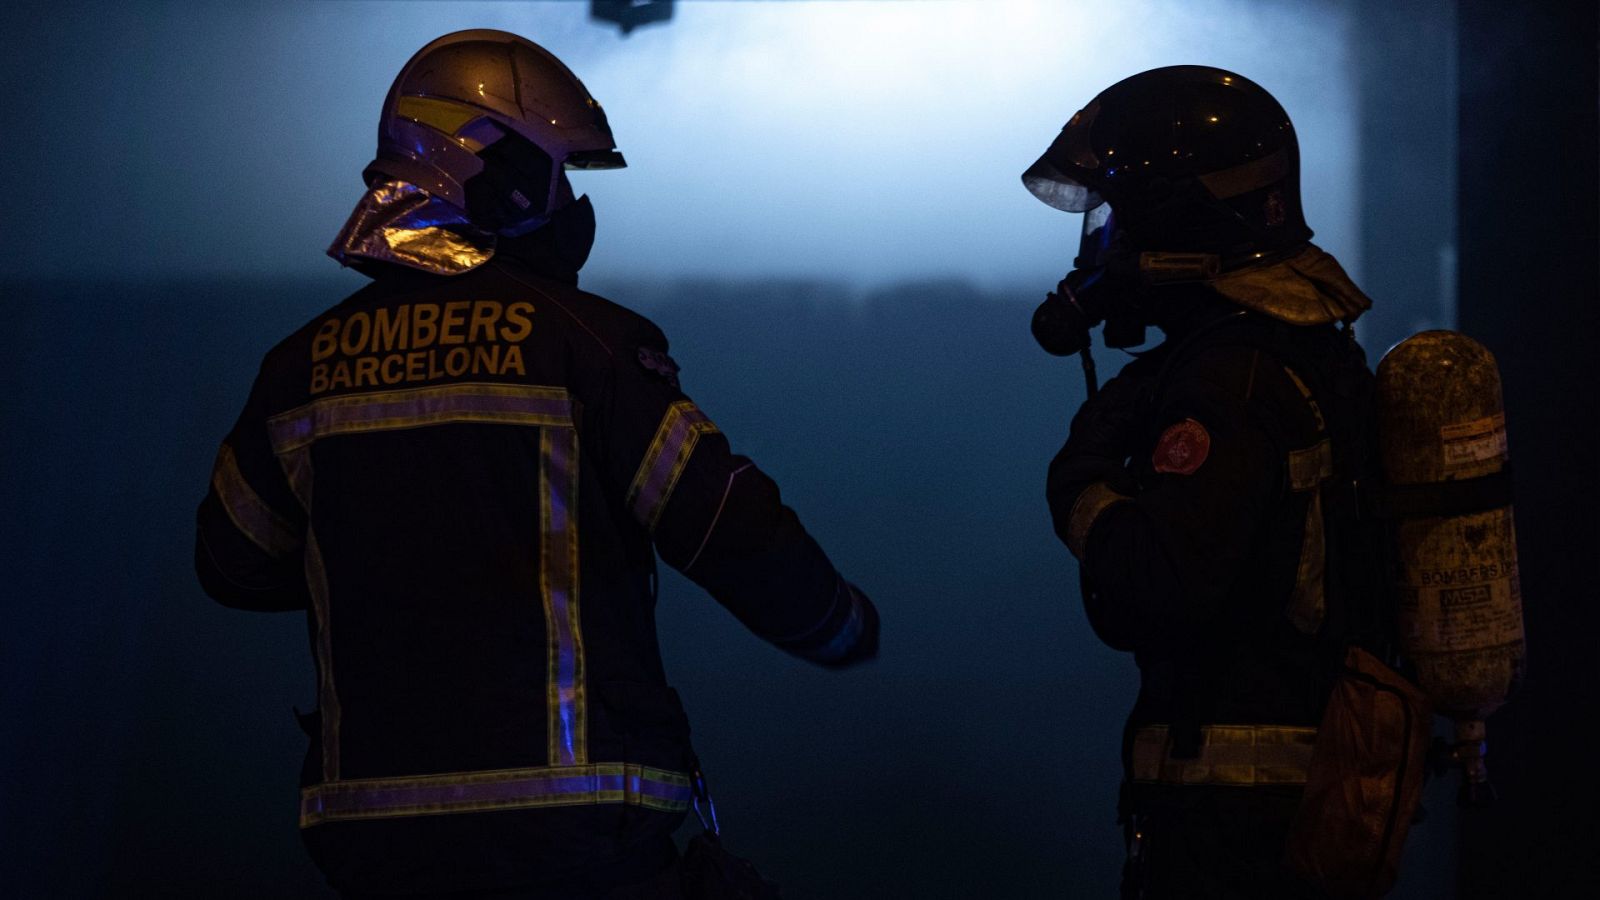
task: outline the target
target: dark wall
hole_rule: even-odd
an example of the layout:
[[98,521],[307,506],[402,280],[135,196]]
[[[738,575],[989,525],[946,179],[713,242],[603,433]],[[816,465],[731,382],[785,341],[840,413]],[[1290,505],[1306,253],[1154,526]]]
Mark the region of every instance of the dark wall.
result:
[[1600,274],[1600,228],[1596,225],[1600,159],[1597,80],[1600,12],[1593,3],[1504,4],[1485,0],[1462,0],[1460,11],[1460,325],[1499,356],[1516,478],[1516,513],[1530,670],[1520,695],[1489,721],[1489,767],[1502,798],[1492,811],[1465,814],[1461,877],[1464,897],[1555,896],[1596,883],[1597,840],[1595,776],[1589,761],[1597,696],[1595,648],[1600,619],[1595,576],[1600,480],[1596,476],[1600,399]]

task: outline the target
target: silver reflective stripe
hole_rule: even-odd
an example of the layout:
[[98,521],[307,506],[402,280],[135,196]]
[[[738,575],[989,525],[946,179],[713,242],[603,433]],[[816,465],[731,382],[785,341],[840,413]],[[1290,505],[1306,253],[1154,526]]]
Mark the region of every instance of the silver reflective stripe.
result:
[[[810,655],[826,663],[845,657],[855,646],[861,637],[866,620],[861,599],[856,589],[840,577],[835,603],[841,593],[850,606],[845,618],[839,626],[835,634],[822,646]],[[827,618],[832,618],[833,613],[831,608]]]
[[586,675],[579,606],[578,479],[578,437],[574,428],[545,428],[541,436],[540,469],[541,520],[540,539],[541,596],[548,642],[547,705],[548,761],[553,765],[573,765],[587,761],[586,730]]
[[512,384],[463,383],[394,391],[365,393],[325,397],[268,419],[268,431],[275,451],[281,456],[326,437],[343,434],[412,428],[457,423],[503,424],[534,426],[572,426],[573,401],[564,389]]
[[622,762],[586,765],[497,770],[374,779],[355,779],[306,787],[301,792],[300,826],[304,828],[331,821],[418,816],[560,806],[608,804],[635,806],[674,813],[687,809],[692,794],[687,774]]
[[[578,496],[580,450],[572,397],[562,388],[498,383],[460,383],[401,390],[324,397],[269,419],[268,434],[293,490],[309,514],[312,504],[311,446],[317,441],[334,436],[455,424],[505,424],[540,428],[539,492],[540,522],[535,526],[540,556],[540,598],[548,637],[546,698],[549,763],[570,767],[587,762],[586,674],[579,607]],[[323,724],[324,779],[332,782],[340,777],[339,702],[335,688],[327,577],[313,537],[308,548],[306,566],[318,625],[317,649]]]
[[1309,494],[1295,584],[1284,612],[1298,631],[1308,635],[1317,634],[1326,616],[1326,548],[1325,523],[1320,491],[1312,489]]
[[648,529],[653,531],[702,434],[718,432],[714,423],[689,400],[674,402],[666,411],[631,483],[625,501],[637,520]]
[[1311,490],[1333,475],[1333,461],[1331,444],[1326,438],[1314,446],[1289,452],[1287,463],[1290,490],[1296,492]]
[[229,519],[242,534],[269,556],[275,559],[282,559],[299,550],[302,544],[301,538],[287,520],[266,504],[248,483],[239,469],[235,452],[229,444],[223,443],[219,449],[211,482]]
[[1131,776],[1134,781],[1167,783],[1247,786],[1305,784],[1318,729],[1310,727],[1273,725],[1210,725],[1202,727],[1200,753],[1195,759],[1176,759],[1171,756],[1171,742],[1168,725],[1156,725],[1139,728],[1132,745]]
[[318,675],[318,693],[323,779],[329,781],[338,780],[340,771],[340,749],[341,705],[335,682],[328,583],[325,567],[315,532],[308,529],[304,566],[315,625],[315,652]]
[[1285,178],[1291,172],[1287,151],[1280,150],[1272,154],[1231,168],[1197,176],[1199,180],[1217,200],[1226,199],[1268,186]]
[[1085,553],[1088,536],[1094,525],[1105,511],[1115,505],[1132,499],[1115,491],[1106,482],[1094,482],[1082,491],[1069,513],[1067,542],[1069,550],[1081,560]]

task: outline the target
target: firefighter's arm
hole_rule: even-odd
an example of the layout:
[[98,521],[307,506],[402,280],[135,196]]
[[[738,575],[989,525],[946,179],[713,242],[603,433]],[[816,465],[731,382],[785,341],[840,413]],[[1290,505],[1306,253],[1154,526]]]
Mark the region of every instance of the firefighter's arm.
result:
[[270,445],[259,399],[259,381],[237,423],[219,448],[207,492],[198,509],[195,554],[196,572],[204,592],[223,605],[247,610],[282,611],[305,609],[310,602],[303,571],[303,545],[306,526],[304,511],[295,499]]
[[[1073,451],[1072,440],[1052,465],[1052,507],[1059,533],[1082,564],[1086,583],[1085,606],[1090,622],[1102,639],[1117,649],[1138,649],[1158,642],[1181,641],[1217,620],[1260,531],[1264,518],[1282,484],[1282,453],[1252,416],[1250,371],[1258,364],[1253,352],[1223,347],[1200,356],[1172,374],[1169,393],[1157,415],[1155,444],[1143,483],[1137,483],[1127,468],[1107,462],[1120,453],[1103,442]],[[1084,461],[1098,453],[1102,461],[1098,470]]]
[[722,432],[678,387],[676,365],[666,353],[666,340],[654,327],[643,329],[614,358],[611,388],[599,421],[607,483],[612,484],[628,514],[649,531],[662,560],[707,590],[753,632],[794,655],[825,666],[844,666],[876,656],[878,617],[871,600],[840,575],[790,507],[783,505],[777,485],[748,459],[734,454]]

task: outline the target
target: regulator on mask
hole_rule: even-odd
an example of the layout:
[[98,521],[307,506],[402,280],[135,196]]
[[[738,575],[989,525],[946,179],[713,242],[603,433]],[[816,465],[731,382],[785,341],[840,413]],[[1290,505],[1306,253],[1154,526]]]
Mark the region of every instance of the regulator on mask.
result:
[[1081,355],[1091,395],[1098,388],[1091,348],[1091,329],[1104,323],[1103,340],[1109,348],[1129,348],[1145,344],[1151,292],[1166,284],[1204,280],[1217,275],[1220,259],[1214,254],[1135,252],[1129,249],[1109,204],[1102,203],[1084,214],[1079,250],[1071,271],[1035,310],[1031,324],[1033,337],[1046,352],[1056,356]]

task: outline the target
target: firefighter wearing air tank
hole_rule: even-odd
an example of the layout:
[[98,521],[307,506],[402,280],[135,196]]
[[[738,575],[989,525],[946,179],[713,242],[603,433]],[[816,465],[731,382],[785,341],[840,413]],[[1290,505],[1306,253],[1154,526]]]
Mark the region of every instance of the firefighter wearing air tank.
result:
[[1142,677],[1123,740],[1124,897],[1318,897],[1327,890],[1284,864],[1328,697],[1351,645],[1386,651],[1391,628],[1380,604],[1379,534],[1363,524],[1349,487],[1375,473],[1372,375],[1348,326],[1371,304],[1331,256],[1314,245],[1300,207],[1297,139],[1287,114],[1265,90],[1234,72],[1184,65],[1145,72],[1110,86],[1074,116],[1022,180],[1039,199],[1059,209],[1087,214],[1077,266],[1034,316],[1035,335],[1052,354],[1088,353],[1089,329],[1102,321],[1111,346],[1138,346],[1151,325],[1166,338],[1091,395],[1073,419],[1068,440],[1049,466],[1047,494],[1056,532],[1079,561],[1088,622],[1109,646],[1133,653]]
[[500,31],[466,31],[428,44],[403,68],[383,107],[377,159],[364,172],[368,188],[329,252],[374,280],[269,351],[242,414],[222,445],[200,514],[196,562],[204,588],[221,603],[254,610],[307,610],[317,672],[318,708],[301,719],[312,743],[302,774],[298,819],[306,845],[333,885],[349,896],[679,898],[673,833],[692,801],[689,725],[663,670],[654,625],[656,555],[703,587],[758,635],[819,666],[844,667],[876,655],[877,616],[868,598],[839,574],[764,473],[733,450],[712,419],[684,393],[663,333],[644,317],[576,287],[595,229],[588,198],[575,198],[564,169],[623,166],[602,110],[572,73],[538,45]]

